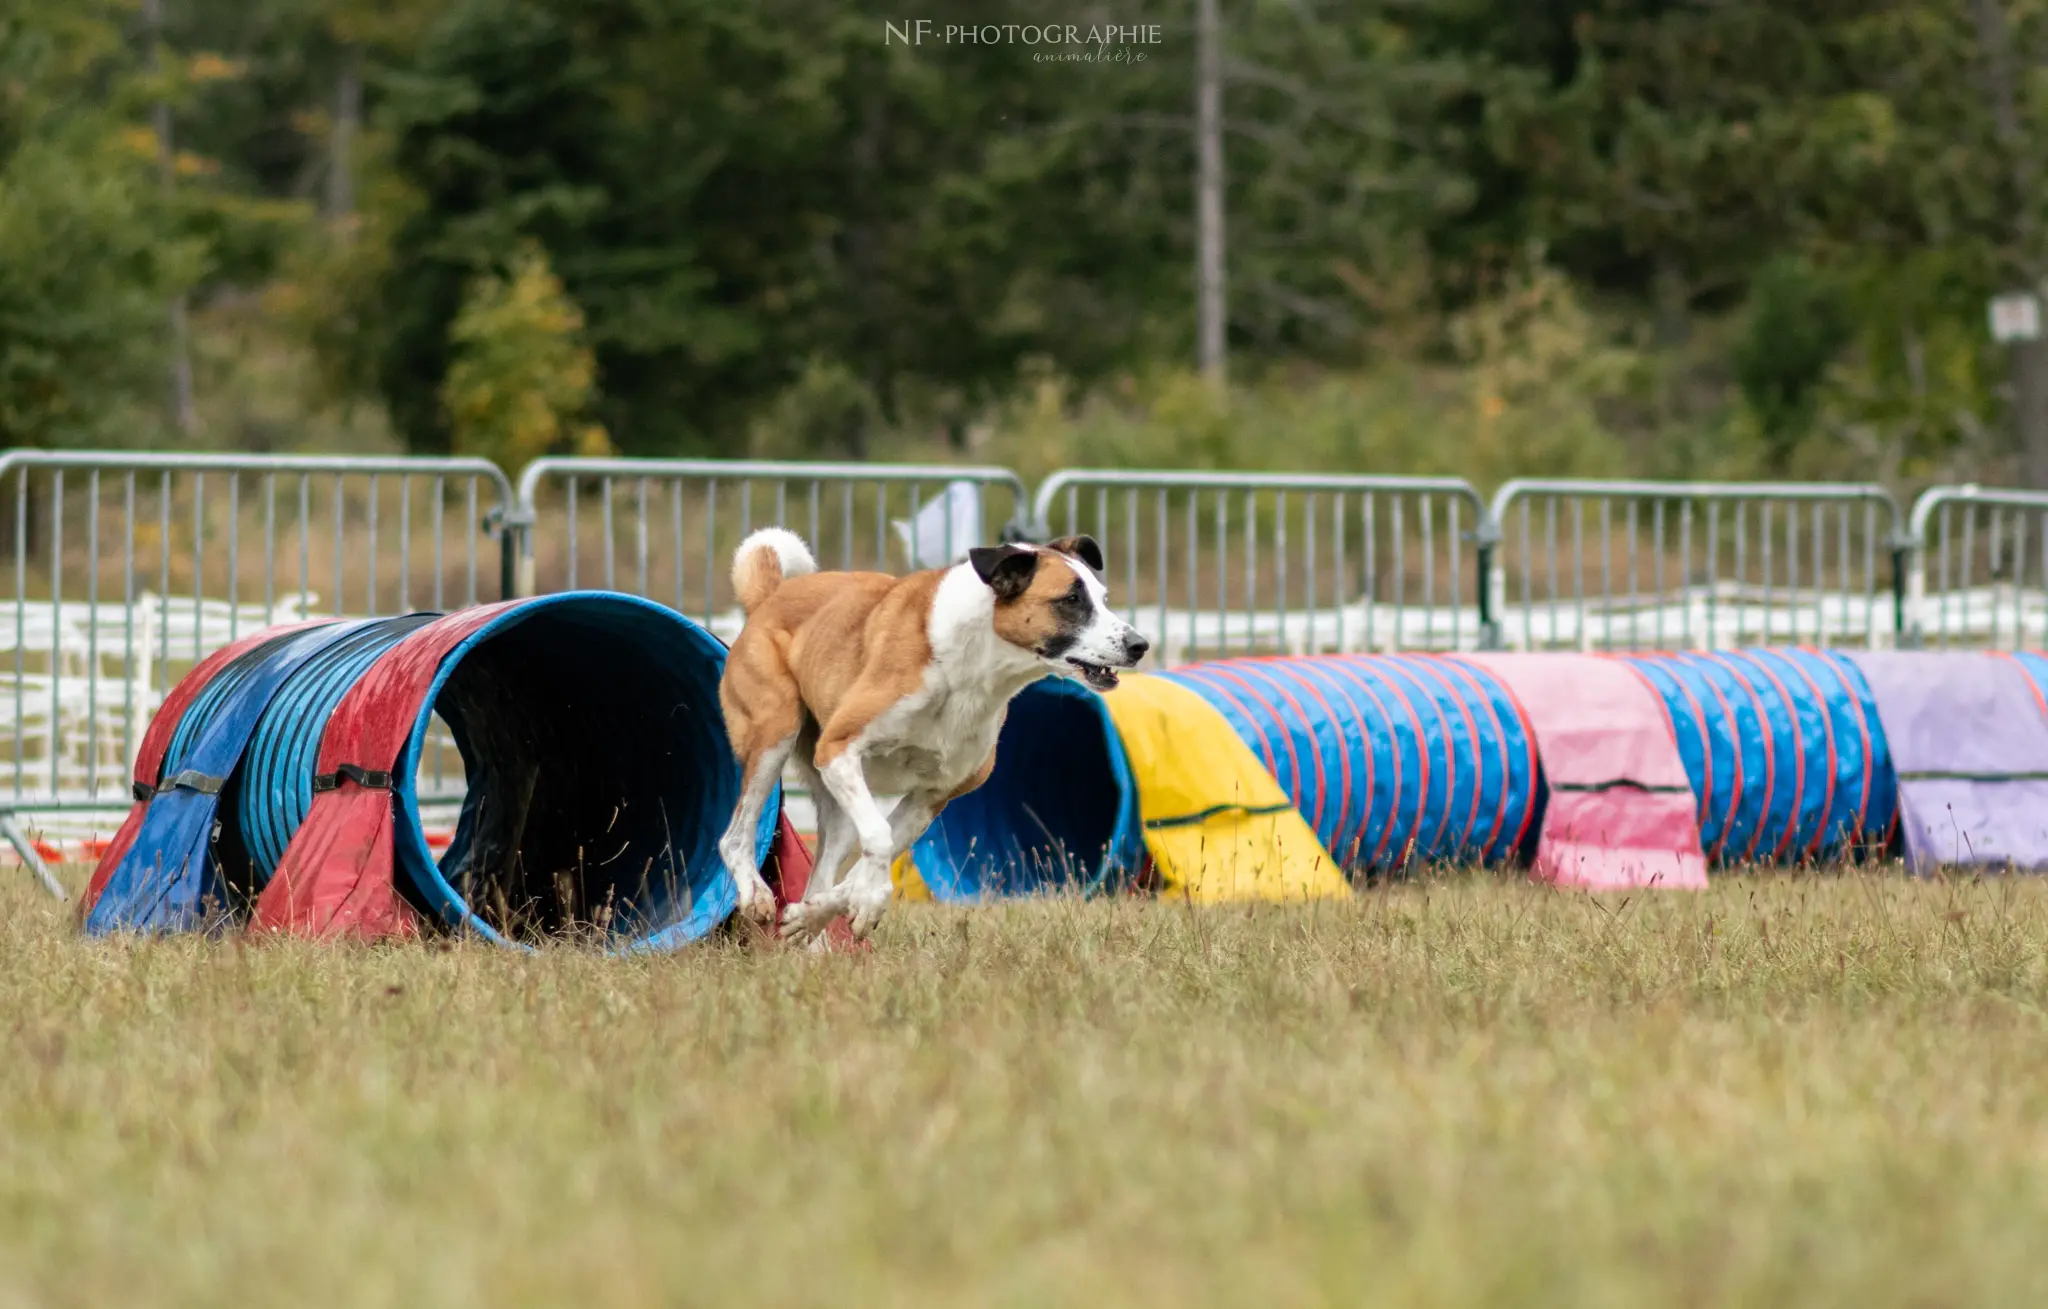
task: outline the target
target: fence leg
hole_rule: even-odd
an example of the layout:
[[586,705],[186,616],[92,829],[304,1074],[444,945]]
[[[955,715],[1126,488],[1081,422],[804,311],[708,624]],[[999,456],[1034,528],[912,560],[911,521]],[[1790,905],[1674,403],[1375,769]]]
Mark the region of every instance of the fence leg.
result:
[[1476,588],[1479,623],[1478,641],[1480,650],[1494,651],[1502,648],[1500,624],[1494,601],[1494,563],[1499,534],[1496,525],[1487,519],[1475,530]]
[[68,898],[66,891],[49,869],[32,842],[20,826],[16,814],[11,811],[0,811],[0,835],[17,851],[24,863],[50,893],[60,901]]
[[1919,633],[1912,624],[1917,615],[1913,613],[1915,597],[1908,581],[1915,561],[1913,542],[1904,539],[1894,541],[1892,552],[1893,645],[1895,649],[1911,649],[1920,646]]
[[532,566],[530,555],[530,529],[535,516],[523,507],[493,508],[485,517],[484,527],[496,535],[500,551],[500,600],[529,597],[533,589]]
[[501,525],[498,533],[500,553],[500,600],[519,598],[518,573],[518,562],[519,548],[516,529],[507,524]]

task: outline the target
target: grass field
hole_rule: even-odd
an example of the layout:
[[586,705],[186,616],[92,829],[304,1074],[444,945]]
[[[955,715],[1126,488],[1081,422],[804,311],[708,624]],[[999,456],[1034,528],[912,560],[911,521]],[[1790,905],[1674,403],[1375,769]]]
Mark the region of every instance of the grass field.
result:
[[890,1305],[2041,1305],[2048,1297],[2048,889],[2031,881],[1932,883],[1847,875],[1720,882],[1712,892],[1598,900],[1474,876],[1378,890],[1339,906],[1196,910],[1157,903],[1024,902],[971,912],[902,905],[864,959],[717,946],[661,959],[613,960],[566,948],[526,959],[476,947],[339,948],[195,941],[79,942],[55,906],[8,886],[0,1006],[0,1305]]

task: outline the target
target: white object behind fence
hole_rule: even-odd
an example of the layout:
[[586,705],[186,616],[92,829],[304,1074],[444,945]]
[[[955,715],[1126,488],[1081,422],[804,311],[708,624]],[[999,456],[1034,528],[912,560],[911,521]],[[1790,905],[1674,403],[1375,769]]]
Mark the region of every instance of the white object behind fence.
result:
[[965,558],[969,549],[985,543],[982,532],[980,487],[970,481],[949,481],[940,497],[919,509],[910,519],[896,519],[892,523],[912,570],[947,568]]

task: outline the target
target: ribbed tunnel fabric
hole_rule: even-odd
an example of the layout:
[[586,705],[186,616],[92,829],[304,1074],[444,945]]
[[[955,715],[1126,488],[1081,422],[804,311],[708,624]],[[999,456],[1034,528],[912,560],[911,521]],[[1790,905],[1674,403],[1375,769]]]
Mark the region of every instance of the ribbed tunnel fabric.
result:
[[1519,845],[1534,814],[1536,748],[1513,698],[1498,678],[1481,668],[1433,656],[1316,656],[1217,661],[1162,674],[1202,695],[1262,758],[1339,864],[1354,871],[1393,869],[1415,862],[1495,862],[1508,857]]
[[132,784],[136,801],[98,862],[79,903],[78,913],[81,924],[90,914],[114,871],[119,867],[132,845],[147,812],[148,802],[161,782],[163,762],[173,736],[192,704],[221,671],[257,647],[278,640],[294,632],[336,621],[323,619],[262,630],[236,640],[211,653],[173,687],[142,734],[132,772]]
[[1869,685],[1853,657],[1832,651],[1761,650],[1620,656],[1646,679],[1662,700],[1695,796],[1703,845],[1710,858],[1723,863],[1829,861],[1883,849],[1894,824],[1896,785],[1887,741]]
[[[1235,734],[1298,810],[1329,859],[1348,873],[1368,873],[1435,861],[1504,861],[1520,848],[1535,814],[1537,766],[1534,742],[1506,686],[1485,669],[1436,656],[1323,656],[1228,660],[1154,674],[1159,682],[1189,691]],[[1048,679],[1015,700],[998,749],[996,772],[981,789],[951,804],[912,853],[918,873],[937,899],[1035,892],[1062,883],[1097,889],[1124,884],[1144,859],[1138,796],[1174,764],[1148,734],[1142,751],[1116,727],[1117,690],[1104,699],[1066,680]],[[1221,807],[1234,805],[1233,782],[1219,773],[1214,789]],[[1275,885],[1257,891],[1279,899],[1302,892]]]
[[1538,653],[1463,656],[1464,661],[1494,673],[1513,694],[1535,736],[1546,794],[1540,838],[1533,853],[1532,874],[1540,880],[1590,888],[1636,887],[1699,888],[1707,884],[1693,795],[1668,718],[1656,694],[1627,665],[1590,655]]
[[[201,912],[232,915],[260,890],[252,920],[261,929],[376,936],[434,922],[512,944],[568,933],[627,950],[670,948],[700,938],[728,918],[736,897],[715,846],[738,798],[739,780],[716,701],[725,648],[704,629],[657,604],[619,594],[578,592],[484,607],[441,618],[419,615],[270,634],[194,671],[144,740],[164,739],[165,791],[140,806],[133,844],[103,866],[87,930],[192,928]],[[426,845],[415,780],[428,725],[439,712],[463,758],[467,792],[453,843],[438,860]],[[757,847],[768,858],[780,821],[779,795],[763,815]],[[229,818],[210,841],[214,813]],[[181,771],[202,779],[180,787]]]
[[910,852],[917,875],[935,899],[959,901],[1067,888],[1098,892],[1137,868],[1143,853],[1135,785],[1123,744],[1099,695],[1065,679],[1049,678],[1029,686],[1009,706],[992,775],[980,788],[952,801]]
[[1132,675],[1103,699],[1132,766],[1153,887],[1160,895],[1200,902],[1235,900],[1299,901],[1347,895],[1350,887],[1342,871],[1305,820],[1293,801],[1224,718],[1193,690],[1165,676]]
[[[134,842],[111,872],[83,924],[90,935],[117,931],[188,932],[229,916],[251,895],[242,843],[235,839],[216,849],[216,821],[224,806],[232,809],[240,764],[260,715],[287,682],[318,655],[362,628],[360,623],[340,623],[289,633],[251,648],[210,680],[178,722],[166,754],[162,786],[147,799]],[[238,836],[234,823],[219,826]]]

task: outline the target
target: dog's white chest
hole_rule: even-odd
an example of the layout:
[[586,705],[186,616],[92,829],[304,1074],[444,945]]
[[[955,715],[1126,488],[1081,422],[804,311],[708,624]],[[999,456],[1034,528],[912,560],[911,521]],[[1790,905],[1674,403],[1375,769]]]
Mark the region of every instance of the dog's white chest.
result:
[[976,771],[995,747],[1008,695],[994,696],[985,692],[929,686],[876,719],[867,732],[862,751],[865,772],[870,789],[878,793],[900,793],[921,789],[950,790]]

